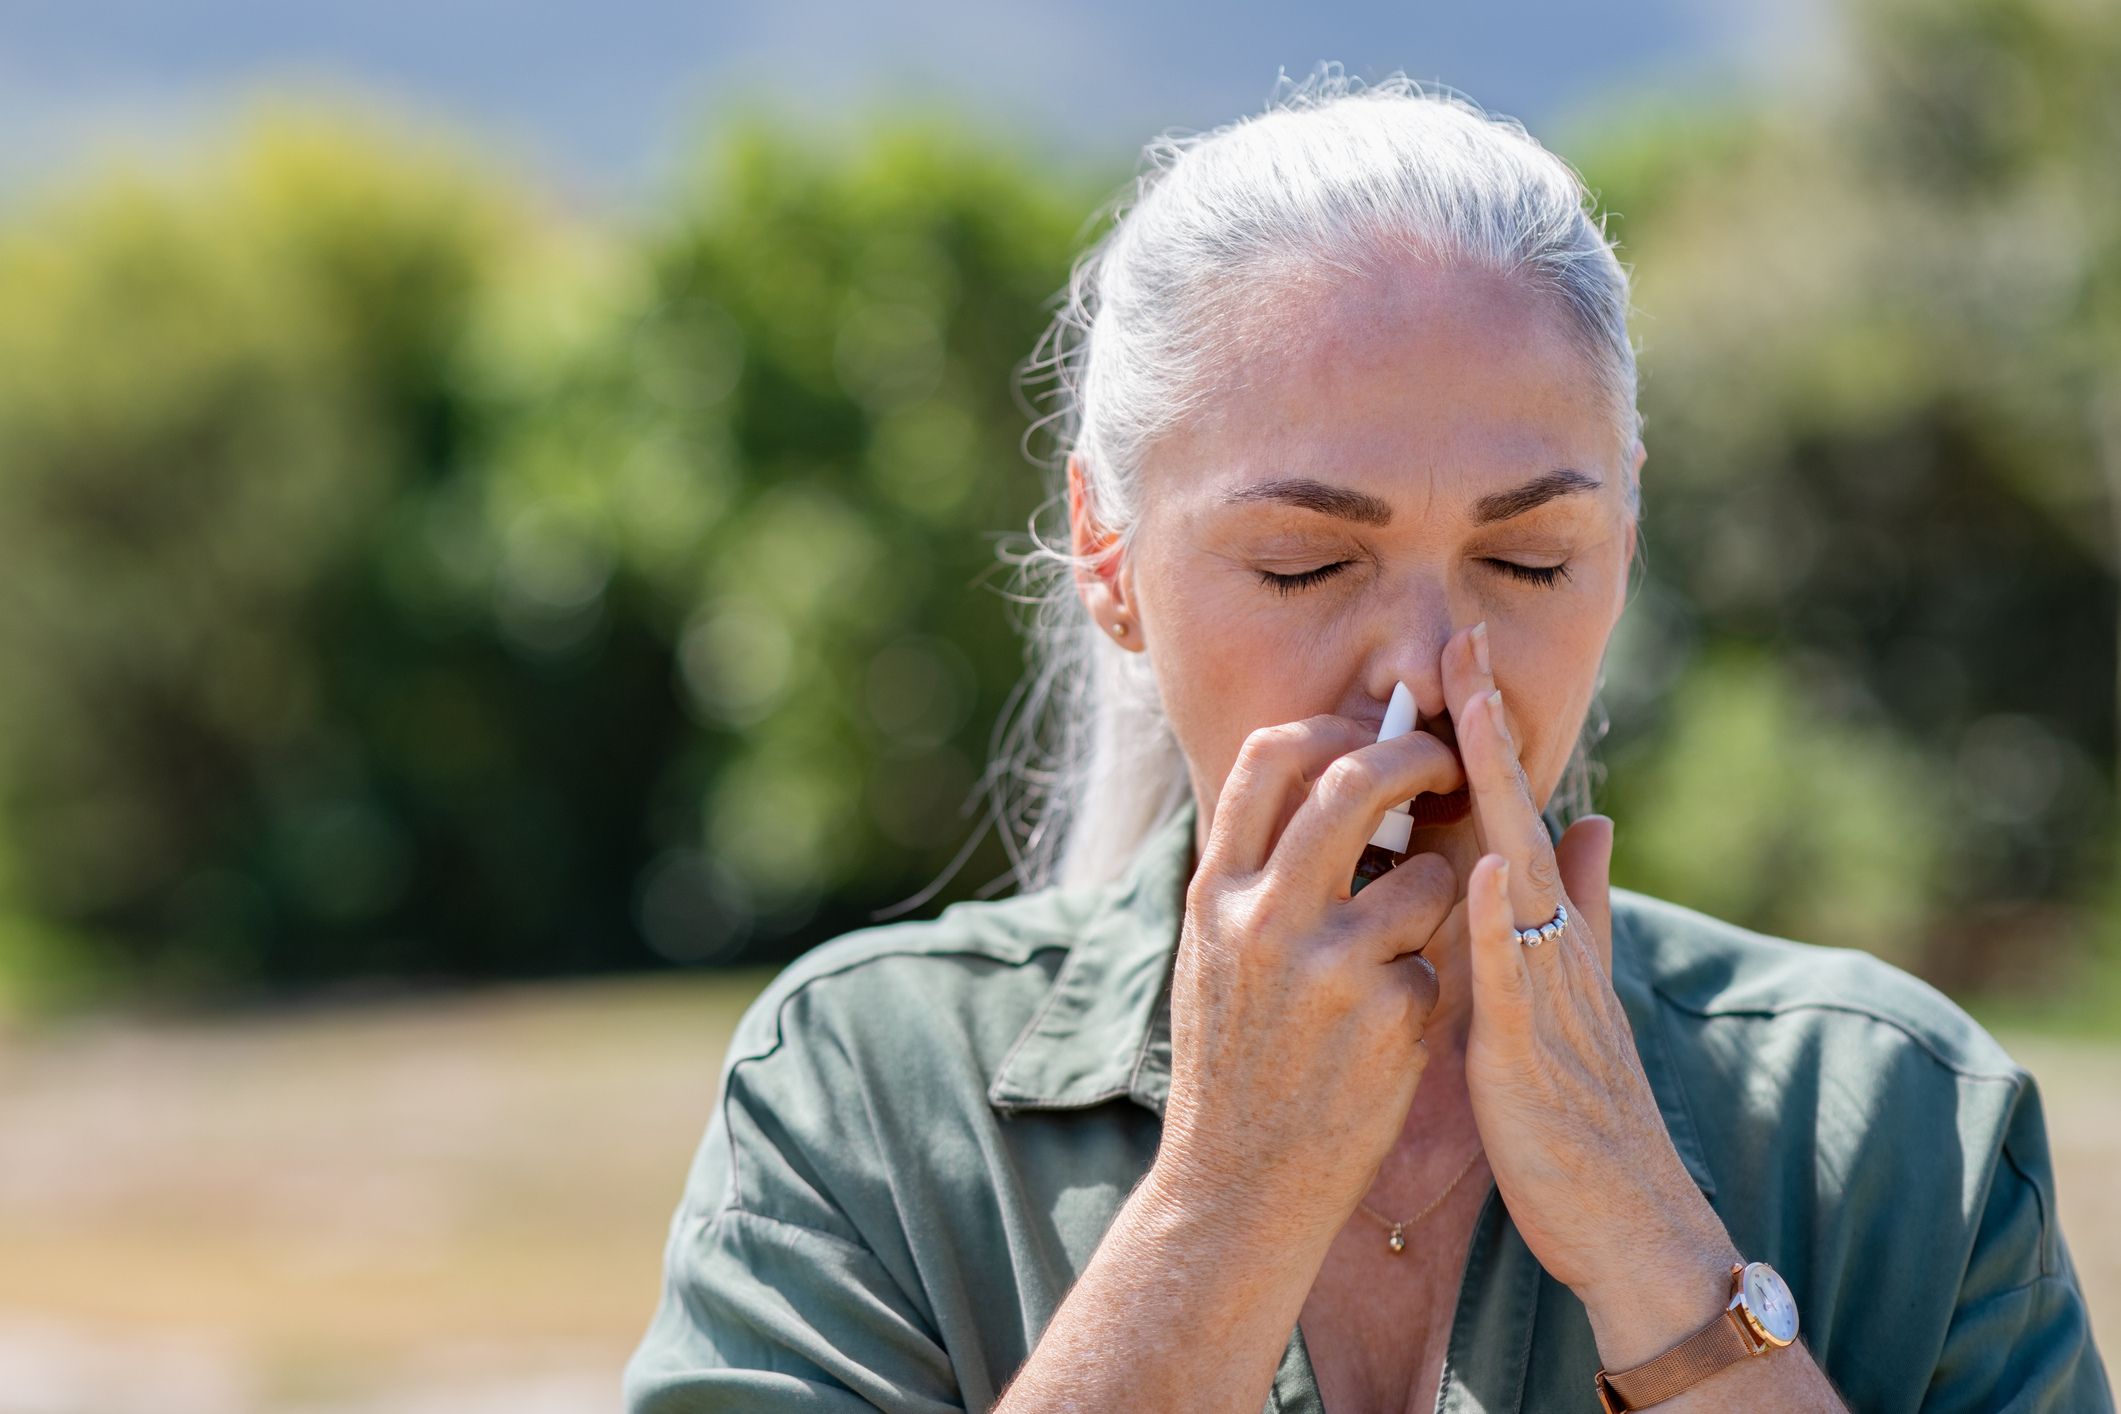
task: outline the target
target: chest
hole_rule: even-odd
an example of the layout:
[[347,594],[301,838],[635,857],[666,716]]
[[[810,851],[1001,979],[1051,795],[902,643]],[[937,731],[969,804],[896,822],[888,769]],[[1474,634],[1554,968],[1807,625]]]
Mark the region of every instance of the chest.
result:
[[1384,1229],[1360,1216],[1339,1234],[1305,1301],[1299,1320],[1321,1403],[1327,1414],[1432,1414],[1448,1351],[1468,1244],[1479,1211],[1477,1205],[1441,1209],[1408,1234],[1404,1252],[1390,1252]]

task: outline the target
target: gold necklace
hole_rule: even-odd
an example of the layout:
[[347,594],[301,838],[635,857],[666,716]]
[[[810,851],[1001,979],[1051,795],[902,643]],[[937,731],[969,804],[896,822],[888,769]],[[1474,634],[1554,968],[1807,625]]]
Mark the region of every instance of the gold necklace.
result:
[[1403,1221],[1394,1221],[1358,1199],[1358,1206],[1390,1228],[1388,1243],[1389,1250],[1396,1256],[1404,1252],[1406,1245],[1404,1230],[1417,1223],[1435,1209],[1465,1176],[1483,1153],[1483,1148],[1477,1145],[1472,1154],[1456,1176],[1414,1217]]

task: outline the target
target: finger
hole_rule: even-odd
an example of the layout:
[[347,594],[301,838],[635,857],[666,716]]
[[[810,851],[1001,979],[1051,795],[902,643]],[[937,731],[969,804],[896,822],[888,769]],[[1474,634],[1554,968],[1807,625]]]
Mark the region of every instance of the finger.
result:
[[1615,825],[1611,818],[1593,813],[1577,820],[1565,831],[1556,849],[1558,866],[1573,915],[1579,917],[1594,939],[1594,951],[1609,979],[1612,973],[1612,937],[1610,891],[1610,867]]
[[1214,867],[1227,874],[1251,874],[1263,868],[1290,817],[1302,803],[1318,776],[1332,760],[1374,739],[1376,730],[1347,717],[1325,714],[1256,729],[1245,739],[1214,806],[1201,868]]
[[[1506,725],[1486,738],[1503,742],[1499,757],[1487,770],[1486,811],[1478,784],[1472,789],[1476,840],[1482,850],[1503,853],[1518,865],[1512,881],[1520,906],[1528,909],[1536,902],[1530,892],[1556,893],[1561,888],[1553,867],[1552,844],[1521,767],[1517,744]],[[1497,673],[1505,666],[1483,620],[1456,634],[1447,644],[1441,662],[1448,703],[1458,705],[1452,720],[1462,755],[1477,748],[1469,740],[1491,724],[1484,704],[1468,704],[1469,696],[1498,689]],[[1470,758],[1464,766],[1471,778],[1477,770]]]
[[1462,704],[1458,726],[1459,746],[1469,780],[1469,794],[1482,848],[1499,853],[1511,860],[1513,899],[1518,909],[1528,914],[1538,910],[1542,919],[1553,915],[1562,887],[1551,840],[1530,795],[1528,783],[1506,722],[1506,709],[1499,689],[1471,694]]
[[[1440,996],[1440,980],[1434,964],[1422,953],[1409,953],[1389,964],[1396,972],[1396,982],[1407,990],[1416,1027],[1424,1030]],[[1420,1047],[1418,1064],[1425,1068],[1428,1053],[1425,1038],[1418,1038],[1416,1044]]]
[[1518,942],[1509,897],[1511,868],[1503,856],[1491,853],[1482,855],[1468,879],[1467,924],[1472,965],[1475,1013],[1501,1025],[1505,1033],[1520,1025],[1528,1015],[1531,985],[1524,945]]
[[1326,766],[1273,848],[1276,862],[1300,876],[1332,880],[1336,899],[1347,901],[1354,871],[1364,848],[1390,808],[1426,791],[1445,795],[1465,785],[1465,774],[1457,753],[1428,731],[1412,731],[1388,741],[1374,741],[1341,755]]
[[1353,895],[1344,910],[1354,935],[1372,949],[1380,962],[1423,952],[1457,903],[1458,880],[1447,858],[1434,852],[1413,855]]

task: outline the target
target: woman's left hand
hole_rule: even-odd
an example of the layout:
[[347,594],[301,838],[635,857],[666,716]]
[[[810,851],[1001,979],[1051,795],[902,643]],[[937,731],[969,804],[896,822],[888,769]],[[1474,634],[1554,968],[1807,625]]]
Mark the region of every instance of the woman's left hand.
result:
[[[1472,629],[1447,644],[1442,666],[1482,855],[1469,875],[1465,902],[1473,996],[1464,1068],[1473,1112],[1498,1188],[1516,1227],[1543,1268],[1581,1297],[1601,1335],[1623,1324],[1655,1326],[1650,1304],[1667,1295],[1698,1324],[1702,1295],[1721,1301],[1736,1248],[1675,1151],[1637,1052],[1630,1022],[1613,986],[1609,870],[1614,823],[1597,814],[1574,822],[1556,846],[1547,834],[1499,699]],[[1566,903],[1567,927],[1538,947],[1517,942],[1515,930],[1542,926]]]

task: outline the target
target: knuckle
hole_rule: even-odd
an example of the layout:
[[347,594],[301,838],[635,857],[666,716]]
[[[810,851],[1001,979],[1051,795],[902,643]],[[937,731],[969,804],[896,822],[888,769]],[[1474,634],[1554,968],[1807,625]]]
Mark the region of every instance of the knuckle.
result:
[[1265,724],[1248,733],[1240,749],[1239,760],[1255,767],[1280,755],[1302,740],[1305,734],[1303,724],[1299,722]]
[[1351,803],[1372,795],[1378,783],[1376,767],[1362,755],[1346,754],[1334,759],[1320,775],[1318,786],[1320,792],[1331,803]]
[[1288,951],[1288,905],[1272,879],[1266,879],[1255,887],[1234,892],[1225,903],[1226,926],[1234,937],[1242,940],[1239,960],[1250,973],[1277,966]]
[[1385,933],[1395,939],[1410,939],[1417,944],[1443,923],[1457,902],[1458,882],[1449,861],[1437,853],[1424,853],[1406,858],[1361,895],[1362,899],[1375,899],[1373,903],[1357,903],[1358,916],[1379,916]]
[[1258,789],[1262,781],[1270,775],[1276,752],[1271,742],[1263,739],[1262,733],[1268,729],[1262,729],[1249,735],[1241,746],[1228,774],[1224,787],[1224,796],[1240,795]]
[[1364,744],[1361,726],[1349,718],[1327,714],[1286,722],[1266,724],[1250,730],[1241,744],[1231,771],[1232,776],[1248,783],[1293,767],[1299,785],[1308,788],[1320,773],[1312,764],[1329,746],[1345,751]]
[[1224,891],[1228,888],[1228,881],[1209,861],[1203,860],[1187,884],[1185,891],[1185,907],[1188,915],[1208,916],[1219,908]]
[[1187,884],[1185,891],[1185,917],[1197,925],[1221,927],[1226,925],[1233,912],[1233,905],[1244,891],[1235,882],[1203,861]]
[[1243,940],[1248,950],[1252,940],[1260,936],[1265,918],[1257,898],[1251,891],[1232,888],[1219,897],[1214,911],[1216,932],[1235,939]]

